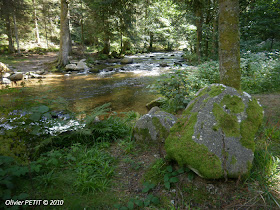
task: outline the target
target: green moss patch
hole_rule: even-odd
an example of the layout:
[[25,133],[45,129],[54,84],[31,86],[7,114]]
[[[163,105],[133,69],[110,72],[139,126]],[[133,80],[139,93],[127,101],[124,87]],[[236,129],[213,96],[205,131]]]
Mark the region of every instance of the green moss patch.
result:
[[157,137],[161,140],[164,140],[168,135],[169,133],[167,129],[162,125],[160,121],[157,117],[153,117],[152,120],[153,125],[155,126],[159,136]]
[[231,159],[230,165],[231,163],[231,165],[235,165],[237,162],[237,160],[235,156],[233,155]]
[[241,98],[237,96],[233,95],[234,96],[229,95],[225,95],[222,101],[221,102],[221,106],[222,106],[226,105],[226,109],[228,109],[232,112],[230,113],[240,113],[244,111],[245,106]]
[[[227,137],[239,137],[240,135],[240,126],[235,115],[229,114],[226,113],[221,106],[216,103],[214,103],[213,108],[213,113],[218,123],[218,127],[221,127],[223,132],[224,132]],[[216,128],[217,130],[217,127]]]
[[255,98],[251,101],[249,101],[248,106],[246,110],[247,115],[247,119],[242,122],[240,126],[240,130],[241,134],[242,137],[240,141],[242,145],[243,146],[254,151],[255,149],[255,147],[254,138],[257,131],[262,122],[263,116],[263,110],[261,106],[260,107]]
[[[221,161],[214,153],[210,152],[206,146],[195,142],[192,138],[194,131],[194,127],[197,121],[197,113],[191,113],[189,120],[185,116],[184,120],[180,119],[180,122],[175,124],[171,129],[170,135],[168,137],[165,142],[165,147],[167,153],[171,159],[175,159],[180,165],[186,165],[197,170],[197,172],[205,178],[210,178],[208,179],[216,178],[220,178],[223,176],[222,165]],[[184,129],[182,129],[182,125],[184,125]]]
[[219,85],[214,85],[216,86],[212,86],[211,89],[208,94],[209,94],[209,96],[213,97],[217,96],[221,94],[225,88],[223,86]]

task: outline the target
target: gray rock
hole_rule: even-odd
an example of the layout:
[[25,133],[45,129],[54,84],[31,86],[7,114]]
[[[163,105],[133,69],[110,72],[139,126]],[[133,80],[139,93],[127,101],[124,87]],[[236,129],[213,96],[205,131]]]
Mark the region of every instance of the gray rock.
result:
[[167,67],[169,65],[166,63],[162,63],[161,62],[160,67]]
[[263,116],[263,110],[258,101],[245,92],[237,91],[236,89],[222,85],[214,84],[199,91],[195,99],[189,103],[187,109],[183,112],[182,116],[172,128],[168,137],[165,142],[166,151],[169,157],[175,160],[181,165],[187,165],[195,172],[202,177],[212,179],[216,179],[224,177],[235,178],[248,173],[251,167],[254,156],[254,151],[255,147],[254,136],[262,122]]
[[3,78],[7,78],[10,77],[11,73],[7,73],[7,72],[2,75]]
[[133,130],[133,138],[137,141],[148,143],[160,143],[164,142],[169,133],[170,129],[175,123],[178,119],[173,115],[169,113],[162,111],[157,107],[153,107],[149,112],[148,114],[142,116],[136,123]]
[[77,66],[76,64],[67,64],[65,67],[66,70],[75,71]]
[[12,81],[7,78],[2,78],[2,84],[10,84],[11,82]]
[[40,79],[44,77],[41,75],[30,72],[30,78],[33,78]]
[[9,78],[11,81],[18,81],[23,79],[23,73],[19,72],[17,73],[12,74]]
[[120,63],[121,61],[121,64],[132,64],[133,63],[133,59],[131,58],[126,58],[128,57],[121,59]]
[[88,67],[85,62],[86,59],[83,59],[79,61],[76,67],[76,70],[84,70],[88,69]]
[[158,97],[160,98],[157,98],[146,104],[146,107],[148,111],[152,108],[156,106],[158,107],[163,104],[163,102],[164,98],[162,97]]

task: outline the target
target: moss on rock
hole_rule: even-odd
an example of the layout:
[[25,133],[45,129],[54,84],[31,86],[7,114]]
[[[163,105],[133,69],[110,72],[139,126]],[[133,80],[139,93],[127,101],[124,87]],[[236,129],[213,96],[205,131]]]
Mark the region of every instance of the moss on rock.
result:
[[236,178],[247,173],[250,169],[254,156],[254,146],[255,148],[254,136],[262,122],[263,112],[261,107],[256,100],[252,98],[249,94],[242,94],[236,89],[217,84],[205,88],[201,90],[183,113],[182,116],[172,128],[168,137],[165,141],[166,152],[170,159],[176,160],[181,165],[186,165],[199,175],[205,178],[212,178],[216,179],[226,176],[230,178]]
[[262,123],[263,117],[263,111],[262,107],[258,104],[257,100],[253,98],[250,102],[249,100],[248,106],[246,110],[247,116],[246,120],[242,121],[240,127],[240,132],[242,137],[240,141],[243,146],[254,151],[255,151],[255,147],[254,138],[257,131]]
[[225,108],[230,110],[232,112],[230,113],[235,113],[235,114],[243,112],[245,107],[244,103],[241,98],[235,95],[225,95],[222,101],[221,100],[221,105],[223,106],[225,105],[226,107]]
[[240,126],[235,115],[229,114],[226,113],[221,106],[216,103],[214,103],[213,108],[213,113],[218,123],[218,127],[216,127],[217,130],[219,126],[220,128],[221,126],[223,133],[224,131],[225,135],[229,137],[230,136],[236,137],[240,136]]
[[[186,165],[194,170],[199,174],[205,178],[219,178],[223,176],[222,165],[220,160],[214,153],[210,152],[206,146],[201,144],[196,143],[193,139],[194,127],[196,123],[197,119],[197,113],[191,113],[189,120],[184,123],[180,121],[172,127],[169,137],[165,140],[165,147],[166,151],[171,159],[174,159],[178,161],[179,165]],[[181,128],[184,127],[184,129]]]

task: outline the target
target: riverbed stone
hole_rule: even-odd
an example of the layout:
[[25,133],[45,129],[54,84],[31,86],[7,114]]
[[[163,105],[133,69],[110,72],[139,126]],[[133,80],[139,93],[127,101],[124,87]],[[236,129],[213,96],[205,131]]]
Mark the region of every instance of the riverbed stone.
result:
[[168,67],[168,65],[165,61],[164,63],[160,63],[160,67]]
[[121,59],[120,63],[121,61],[121,64],[132,64],[133,63],[133,59],[131,58],[126,57],[122,59]]
[[148,113],[148,114],[143,115],[136,123],[133,130],[133,138],[137,141],[147,143],[159,143],[164,142],[169,133],[170,129],[175,123],[177,120],[176,116],[173,115],[169,113],[162,111],[161,111],[159,107],[153,107]]
[[163,97],[159,97],[146,104],[146,107],[148,111],[152,109],[150,108],[157,107],[155,106],[159,107],[163,104],[164,98]]
[[1,62],[0,63],[0,73],[8,72],[12,72],[11,71],[7,66],[7,65]]
[[23,73],[19,72],[13,74],[8,78],[12,81],[18,81],[23,79]]
[[165,142],[165,147],[168,157],[177,161],[181,165],[186,165],[200,176],[208,179],[229,178],[236,178],[249,172],[251,168],[254,156],[255,144],[254,140],[255,134],[262,122],[263,116],[263,110],[258,101],[245,92],[239,91],[233,88],[218,84],[217,83],[200,90],[194,100],[191,101],[182,116],[172,128],[168,137]]
[[75,64],[74,64],[70,63],[72,64],[67,64],[65,67],[66,70],[74,71],[78,69],[76,69],[77,65]]
[[84,70],[88,69],[88,67],[85,62],[86,60],[87,59],[83,59],[79,61],[76,67],[76,70]]

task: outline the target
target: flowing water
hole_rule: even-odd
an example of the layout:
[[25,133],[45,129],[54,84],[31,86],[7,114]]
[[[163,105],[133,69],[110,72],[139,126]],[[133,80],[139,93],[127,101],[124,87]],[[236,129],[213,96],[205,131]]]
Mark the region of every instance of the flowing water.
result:
[[[105,65],[110,66],[110,71],[106,70],[96,73],[64,74],[48,74],[39,84],[36,80],[31,80],[27,84],[27,86],[32,88],[25,90],[25,95],[40,96],[45,96],[49,95],[53,98],[62,97],[68,101],[71,109],[77,112],[83,111],[88,112],[94,108],[105,103],[111,102],[112,111],[120,112],[133,110],[143,114],[147,112],[147,111],[144,105],[157,97],[146,88],[146,87],[157,79],[160,75],[173,69],[176,69],[178,64],[183,65],[181,56],[184,53],[180,52],[170,52],[166,53],[152,53],[129,56],[128,57],[133,58],[133,64],[121,65],[118,63],[105,63]],[[166,67],[160,67],[164,63],[169,65]]]

